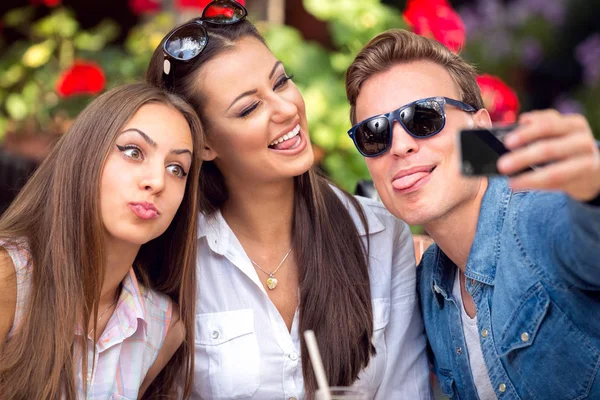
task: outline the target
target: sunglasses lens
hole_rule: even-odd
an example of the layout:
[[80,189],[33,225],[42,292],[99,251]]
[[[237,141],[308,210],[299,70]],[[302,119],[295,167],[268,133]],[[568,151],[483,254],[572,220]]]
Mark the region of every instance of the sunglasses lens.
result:
[[164,49],[170,56],[178,60],[185,61],[192,59],[201,52],[206,45],[207,41],[207,37],[206,32],[200,24],[194,23],[190,23],[181,27],[172,34],[167,40],[165,44]]
[[245,8],[235,1],[229,0],[216,0],[207,5],[203,12],[202,19],[207,22],[218,24],[226,24],[238,22],[246,16],[246,12]]
[[389,122],[386,117],[378,117],[362,123],[357,128],[354,133],[357,146],[362,153],[368,156],[372,156],[384,152],[388,147],[390,143]]
[[405,128],[412,134],[417,137],[425,137],[431,135],[440,131],[444,124],[444,119],[442,107],[440,103],[434,100],[428,100],[426,101],[418,102],[402,110],[400,114],[400,117]]

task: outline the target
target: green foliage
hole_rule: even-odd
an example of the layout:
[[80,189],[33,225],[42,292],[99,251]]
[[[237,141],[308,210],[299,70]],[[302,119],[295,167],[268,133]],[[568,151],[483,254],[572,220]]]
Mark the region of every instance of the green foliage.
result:
[[345,94],[344,74],[357,53],[367,41],[382,31],[392,28],[401,28],[405,26],[400,13],[396,10],[381,4],[379,0],[364,0],[360,1],[346,0],[304,0],[304,7],[315,16],[328,23],[335,49],[328,50],[318,44],[305,41],[296,29],[286,26],[268,26],[263,32],[270,48],[284,64],[303,94],[306,103],[308,120],[311,137],[314,144],[326,152],[321,165],[330,177],[339,185],[352,192],[360,179],[370,179],[363,158],[357,151],[347,133],[350,127],[349,116],[349,107]]
[[48,132],[61,133],[65,129],[59,124],[66,119],[74,118],[92,99],[86,94],[61,99],[56,92],[56,85],[61,73],[73,65],[75,60],[82,59],[98,63],[105,75],[108,88],[143,78],[151,54],[164,35],[175,23],[173,14],[160,13],[131,29],[124,47],[112,44],[122,30],[114,21],[106,19],[90,29],[82,30],[72,10],[64,7],[55,8],[47,17],[36,19],[34,7],[28,6],[9,11],[2,17],[2,24],[21,33],[24,39],[7,46],[0,42],[0,112],[0,140],[9,131],[35,133]]

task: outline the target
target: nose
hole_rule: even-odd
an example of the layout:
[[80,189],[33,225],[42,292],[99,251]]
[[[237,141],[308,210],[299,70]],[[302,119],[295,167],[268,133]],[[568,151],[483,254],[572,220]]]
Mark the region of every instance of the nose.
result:
[[163,191],[165,186],[165,169],[164,165],[156,163],[158,164],[152,166],[148,165],[144,170],[141,177],[139,184],[141,189],[152,194],[157,194]]
[[403,157],[408,155],[419,151],[419,144],[417,139],[410,135],[398,121],[394,121],[392,142],[390,150],[391,154],[397,157]]
[[273,122],[278,123],[283,123],[290,120],[298,115],[298,108],[294,102],[282,95],[276,94],[273,97],[273,111],[272,118]]

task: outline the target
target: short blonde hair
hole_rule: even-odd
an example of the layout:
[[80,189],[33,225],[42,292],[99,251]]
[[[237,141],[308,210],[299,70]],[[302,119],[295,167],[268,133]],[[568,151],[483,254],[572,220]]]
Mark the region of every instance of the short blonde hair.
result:
[[445,68],[457,85],[459,90],[460,100],[478,109],[484,108],[479,87],[476,80],[477,72],[475,68],[459,56],[453,53],[440,43],[432,39],[427,38],[402,29],[392,29],[378,35],[369,41],[360,51],[346,73],[346,94],[351,107],[350,116],[352,125],[356,124],[356,101],[363,83],[373,75],[389,70],[393,65],[421,60],[427,60],[435,63]]

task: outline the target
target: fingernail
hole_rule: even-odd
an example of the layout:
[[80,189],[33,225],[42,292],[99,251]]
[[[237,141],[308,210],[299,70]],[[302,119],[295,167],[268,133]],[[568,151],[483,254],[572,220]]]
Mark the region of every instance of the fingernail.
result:
[[519,137],[516,134],[512,133],[506,136],[504,142],[507,147],[512,147],[517,146],[519,141]]
[[504,157],[500,157],[497,163],[497,166],[500,171],[504,171],[508,169],[512,166],[512,162],[511,160]]

